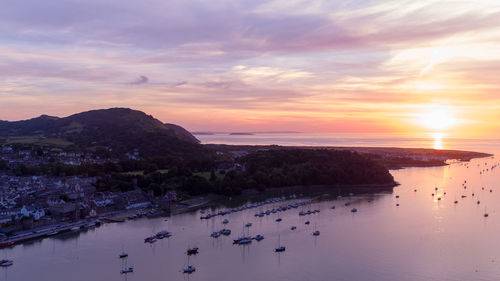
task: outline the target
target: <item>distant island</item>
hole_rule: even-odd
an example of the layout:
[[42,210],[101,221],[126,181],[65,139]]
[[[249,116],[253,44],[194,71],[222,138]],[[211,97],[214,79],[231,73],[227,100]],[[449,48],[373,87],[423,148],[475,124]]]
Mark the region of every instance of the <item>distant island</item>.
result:
[[213,135],[216,133],[210,132],[192,132],[193,135]]
[[232,132],[234,133],[229,133],[229,135],[255,135],[254,133],[244,132]]

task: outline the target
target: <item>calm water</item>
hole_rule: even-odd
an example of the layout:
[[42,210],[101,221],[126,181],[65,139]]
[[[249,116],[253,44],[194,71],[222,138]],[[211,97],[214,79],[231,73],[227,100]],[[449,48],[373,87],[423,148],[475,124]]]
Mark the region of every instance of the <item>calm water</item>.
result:
[[[473,280],[500,280],[500,245],[497,241],[500,234],[500,168],[480,174],[481,170],[488,168],[500,160],[491,158],[473,160],[467,167],[459,163],[445,167],[415,168],[391,171],[396,180],[401,183],[393,192],[370,195],[357,195],[340,199],[324,196],[305,208],[320,209],[320,214],[301,217],[297,214],[302,208],[290,210],[279,214],[283,221],[276,223],[277,214],[258,218],[254,217],[255,212],[280,205],[269,205],[207,220],[199,220],[200,212],[177,215],[170,218],[144,219],[118,224],[109,224],[74,236],[61,236],[1,250],[0,257],[14,259],[14,266],[0,269],[0,280],[65,280],[69,281],[108,280],[249,280]],[[261,234],[266,237],[263,241],[244,246],[233,245],[231,240],[243,232],[243,225],[248,222],[254,223],[249,230],[251,235]],[[188,276],[180,272],[187,262],[185,250],[195,246],[200,247],[200,254],[191,258],[190,263],[196,266],[196,272]],[[144,237],[165,229],[174,233],[171,238],[160,240],[154,244],[143,244]],[[232,229],[231,237],[209,238],[210,232],[224,228],[221,222],[225,217],[231,221],[224,227]],[[126,263],[134,268],[134,272],[126,276],[119,273]],[[279,242],[287,247],[286,252],[279,254],[272,252]],[[123,247],[130,254],[126,262],[117,258]],[[493,143],[481,150],[489,152],[500,151]],[[311,234],[317,228],[322,234],[316,237]],[[349,211],[354,206],[360,211],[354,214]],[[297,225],[297,231],[290,230],[291,225]],[[467,179],[467,190],[461,186]],[[348,207],[343,206],[346,201],[353,203]],[[483,216],[485,212],[489,213],[488,219]],[[329,208],[336,204],[335,210]],[[311,224],[305,225],[307,219]]]

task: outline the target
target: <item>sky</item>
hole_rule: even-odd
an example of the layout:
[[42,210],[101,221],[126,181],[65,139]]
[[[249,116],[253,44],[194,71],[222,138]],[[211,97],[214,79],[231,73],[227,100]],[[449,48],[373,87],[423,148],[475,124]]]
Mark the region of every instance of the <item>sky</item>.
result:
[[165,122],[176,123],[192,131],[287,131],[339,133],[401,134],[418,135],[431,132],[471,138],[500,137],[500,0],[450,1],[413,1],[229,0],[50,0],[2,0],[0,11],[0,120],[20,120],[47,114],[61,117],[86,110],[115,107],[128,107],[144,111]]

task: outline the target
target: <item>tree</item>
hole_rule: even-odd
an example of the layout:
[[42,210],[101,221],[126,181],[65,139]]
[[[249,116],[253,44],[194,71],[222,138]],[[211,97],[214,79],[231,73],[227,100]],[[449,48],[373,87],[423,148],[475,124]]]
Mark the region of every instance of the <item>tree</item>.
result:
[[0,171],[4,171],[9,169],[9,167],[7,161],[3,160],[0,160]]
[[216,173],[215,175],[215,171],[216,170],[212,169],[210,175],[210,182],[214,182],[217,178]]

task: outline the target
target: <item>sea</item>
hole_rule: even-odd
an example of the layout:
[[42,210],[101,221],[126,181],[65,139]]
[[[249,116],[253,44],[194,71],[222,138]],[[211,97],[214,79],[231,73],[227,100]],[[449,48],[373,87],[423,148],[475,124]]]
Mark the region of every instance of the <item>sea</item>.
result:
[[500,139],[468,138],[457,138],[447,137],[447,133],[433,132],[429,132],[417,137],[398,134],[388,135],[366,134],[339,134],[317,133],[259,133],[239,134],[221,133],[199,134],[195,135],[203,144],[221,144],[244,145],[272,145],[295,146],[345,146],[380,147],[424,148],[445,149],[471,150],[479,152],[486,151],[500,151]]
[[[97,280],[116,281],[120,280],[155,281],[190,280],[197,281],[222,280],[233,281],[280,280],[313,281],[352,280],[388,281],[413,280],[417,281],[442,280],[458,281],[469,280],[500,280],[500,171],[498,155],[500,144],[499,140],[428,138],[397,138],[294,133],[285,134],[230,135],[226,134],[196,135],[204,143],[303,145],[334,146],[368,146],[415,147],[470,150],[491,153],[496,156],[455,163],[441,167],[409,168],[390,171],[399,185],[392,190],[370,194],[347,194],[337,191],[305,192],[274,194],[281,200],[210,219],[199,219],[204,215],[268,200],[269,197],[258,197],[247,200],[230,199],[202,209],[167,217],[149,219],[143,218],[122,223],[112,223],[82,232],[60,235],[0,250],[0,258],[14,259],[14,266],[0,268],[0,279],[9,281],[40,280],[80,281]],[[257,213],[312,199],[310,204],[256,218]],[[254,236],[258,234],[265,236],[261,242],[254,240],[249,245],[235,245],[232,240],[240,236]],[[163,230],[171,231],[172,236],[150,244],[144,242],[144,238]],[[231,229],[231,235],[212,238],[210,234],[223,228]],[[199,254],[187,257],[186,249],[198,246]],[[191,274],[183,274],[183,267],[193,265],[197,270]],[[121,270],[131,265],[134,269],[133,273],[121,274]],[[320,210],[313,214],[300,216],[299,211]],[[273,250],[279,246],[286,246],[286,251],[278,253]],[[118,257],[123,250],[130,255],[125,260]],[[312,235],[314,231],[320,231],[320,236]]]

